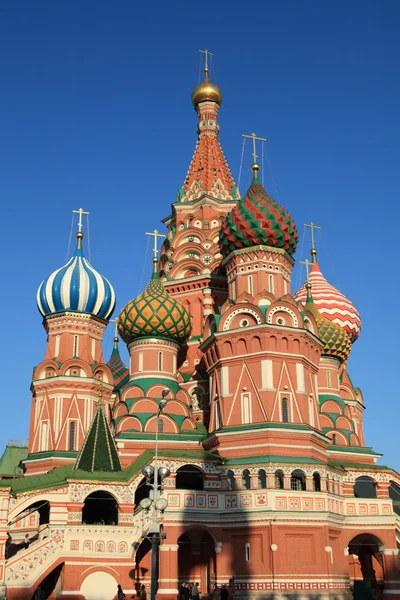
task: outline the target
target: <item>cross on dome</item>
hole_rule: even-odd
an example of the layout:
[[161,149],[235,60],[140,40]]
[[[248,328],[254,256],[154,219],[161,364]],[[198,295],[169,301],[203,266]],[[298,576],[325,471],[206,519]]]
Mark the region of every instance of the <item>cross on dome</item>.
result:
[[266,142],[266,138],[257,137],[255,133],[253,133],[249,135],[245,134],[242,134],[242,137],[249,139],[252,139],[253,143],[253,153],[252,151],[254,165],[257,164],[257,160],[258,156],[256,153],[256,141]]
[[83,215],[87,215],[91,214],[87,211],[85,211],[81,208],[77,209],[79,210],[72,210],[73,213],[79,214],[78,225],[78,229],[79,233],[81,233],[83,224],[82,221],[82,217]]
[[304,224],[305,227],[309,227],[311,232],[311,248],[312,262],[316,262],[316,253],[314,231],[316,229],[320,230],[321,228],[322,227],[316,225],[312,222],[308,223],[310,224]]
[[215,55],[206,49],[204,50],[199,50],[199,52],[205,55],[205,62],[204,71],[207,72],[209,71],[208,61],[208,57],[210,56],[214,56]]

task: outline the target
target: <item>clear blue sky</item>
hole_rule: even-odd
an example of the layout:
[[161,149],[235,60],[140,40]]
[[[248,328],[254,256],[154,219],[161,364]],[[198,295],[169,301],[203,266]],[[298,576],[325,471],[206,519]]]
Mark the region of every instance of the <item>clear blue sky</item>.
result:
[[[320,263],[325,276],[354,302],[363,318],[363,330],[350,358],[350,372],[355,384],[362,387],[366,403],[365,430],[367,443],[385,454],[383,462],[399,469],[398,434],[399,405],[398,384],[398,233],[399,109],[400,3],[396,0],[374,1],[262,0],[248,4],[236,1],[211,3],[106,1],[60,2],[26,1],[3,3],[0,9],[0,163],[2,287],[0,298],[2,320],[0,350],[2,381],[0,448],[11,438],[27,438],[31,400],[29,387],[33,366],[43,359],[46,339],[34,298],[41,279],[65,262],[71,223],[71,210],[81,206],[90,211],[91,259],[93,266],[110,279],[116,289],[118,309],[139,292],[150,271],[150,255],[144,266],[147,240],[144,233],[160,225],[183,182],[195,145],[197,120],[189,99],[200,73],[198,49],[207,47],[215,53],[213,76],[225,94],[220,116],[222,145],[236,180],[238,175],[243,132],[268,137],[267,150],[272,169],[265,168],[265,186],[293,215],[303,238],[303,224],[312,220],[321,226]],[[249,182],[250,156],[246,153],[241,189],[243,193]],[[111,351],[113,334],[109,326],[104,345],[106,357]],[[300,241],[297,261],[305,259],[308,239]],[[295,289],[300,277],[296,266],[293,279]]]

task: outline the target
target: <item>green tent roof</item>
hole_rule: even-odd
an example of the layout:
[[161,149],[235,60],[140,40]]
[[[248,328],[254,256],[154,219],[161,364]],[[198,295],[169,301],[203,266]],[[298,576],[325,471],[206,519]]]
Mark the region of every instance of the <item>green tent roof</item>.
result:
[[99,403],[98,407],[81,450],[79,454],[74,469],[92,472],[98,471],[111,472],[121,471],[121,465],[116,446],[107,421],[103,406]]
[[28,446],[14,445],[11,443],[6,446],[6,447],[0,460],[0,477],[13,477],[18,476],[23,474],[19,470],[19,463],[27,457],[28,453]]

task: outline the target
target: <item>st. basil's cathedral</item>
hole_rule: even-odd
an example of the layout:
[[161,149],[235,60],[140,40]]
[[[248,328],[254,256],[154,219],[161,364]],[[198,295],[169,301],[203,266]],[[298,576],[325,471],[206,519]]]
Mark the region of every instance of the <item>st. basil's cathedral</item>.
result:
[[[0,462],[0,597],[9,600],[53,599],[112,600],[120,583],[128,599],[135,598],[140,587],[151,588],[152,553],[157,561],[157,600],[176,600],[181,582],[199,582],[201,596],[216,598],[223,584],[229,587],[230,598],[341,600],[379,598],[400,599],[399,546],[400,474],[376,463],[380,456],[363,441],[363,392],[352,383],[346,362],[361,330],[360,316],[350,301],[323,277],[314,244],[306,283],[293,294],[290,283],[299,232],[289,212],[267,194],[259,177],[259,165],[254,161],[252,183],[243,197],[234,181],[219,141],[218,115],[222,101],[222,91],[210,81],[207,66],[203,82],[195,88],[191,98],[198,117],[198,138],[189,170],[164,222],[166,230],[158,260],[156,231],[152,277],[143,292],[120,311],[112,355],[103,357],[102,341],[117,301],[112,283],[92,267],[83,252],[82,212],[80,208],[76,248],[69,262],[42,280],[36,296],[47,338],[47,350],[33,373],[28,449],[8,445]],[[129,348],[129,365],[124,365],[118,348],[123,341]]]

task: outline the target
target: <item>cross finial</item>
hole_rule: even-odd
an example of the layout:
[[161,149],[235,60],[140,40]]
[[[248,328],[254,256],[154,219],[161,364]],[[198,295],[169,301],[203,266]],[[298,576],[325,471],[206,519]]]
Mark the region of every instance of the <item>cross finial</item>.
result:
[[146,232],[146,235],[152,236],[154,237],[153,256],[154,259],[157,259],[157,254],[159,253],[157,241],[158,241],[157,238],[165,238],[165,234],[160,234],[156,229],[152,232]]
[[79,210],[74,210],[71,212],[78,214],[79,214],[78,225],[78,230],[80,234],[82,230],[82,217],[85,213],[85,215],[89,215],[90,213],[86,211],[85,211],[81,208],[77,209]]
[[312,222],[308,223],[310,224],[304,224],[305,227],[309,227],[311,231],[311,240],[312,250],[315,250],[315,243],[314,230],[317,229],[321,229],[321,227],[316,225]]
[[204,69],[206,73],[209,71],[208,57],[210,56],[214,56],[215,55],[206,49],[204,50],[199,50],[199,52],[205,55],[205,65]]
[[304,261],[300,261],[300,264],[304,264],[306,267],[307,282],[309,280],[310,264],[311,264],[309,260],[307,259]]
[[253,133],[250,135],[242,134],[242,137],[250,139],[252,139],[253,143],[253,153],[252,151],[254,165],[255,163],[256,165],[258,156],[256,153],[256,140],[258,141],[265,142],[266,140],[265,138],[257,137],[255,133]]

